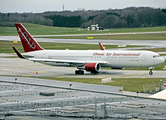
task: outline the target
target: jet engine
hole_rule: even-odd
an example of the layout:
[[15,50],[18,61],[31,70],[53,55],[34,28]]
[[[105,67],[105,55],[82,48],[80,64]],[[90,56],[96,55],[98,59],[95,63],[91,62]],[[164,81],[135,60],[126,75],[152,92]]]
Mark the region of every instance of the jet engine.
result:
[[88,71],[89,71],[93,73],[98,73],[100,69],[100,64],[98,63],[86,63],[85,66],[85,70]]

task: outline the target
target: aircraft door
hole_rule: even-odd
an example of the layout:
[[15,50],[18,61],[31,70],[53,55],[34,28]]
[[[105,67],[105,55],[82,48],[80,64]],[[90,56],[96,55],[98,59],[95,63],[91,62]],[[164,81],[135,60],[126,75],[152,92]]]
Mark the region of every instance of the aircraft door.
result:
[[146,61],[146,55],[144,53],[142,56],[142,61]]
[[47,58],[46,57],[45,53],[42,54],[43,59]]

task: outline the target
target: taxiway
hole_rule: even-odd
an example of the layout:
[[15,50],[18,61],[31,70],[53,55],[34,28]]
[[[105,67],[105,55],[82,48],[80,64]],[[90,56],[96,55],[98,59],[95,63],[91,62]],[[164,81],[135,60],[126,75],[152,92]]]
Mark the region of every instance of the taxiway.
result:
[[[162,40],[99,40],[95,39],[91,40],[85,39],[62,39],[46,38],[34,38],[39,42],[44,42],[59,43],[70,43],[85,44],[98,44],[100,42],[104,45],[136,45],[145,46],[160,48],[165,47],[166,43],[166,41]],[[0,40],[13,41],[20,41],[20,38],[17,36],[0,36]]]
[[66,78],[110,78],[108,77],[115,78],[143,78],[141,77],[148,78],[165,78],[165,71],[152,71],[155,73],[151,76],[150,74],[149,76],[149,70],[127,70],[109,70],[101,69],[100,73],[95,75],[86,71],[84,75],[75,75],[75,72],[76,68],[74,67],[58,67],[50,66],[38,63],[34,63],[34,62],[22,59],[16,58],[6,58],[3,56],[1,56],[0,59],[0,68],[1,70],[0,75],[9,76],[36,76],[36,72],[38,72],[38,76],[43,77],[52,77],[57,78],[55,77]]

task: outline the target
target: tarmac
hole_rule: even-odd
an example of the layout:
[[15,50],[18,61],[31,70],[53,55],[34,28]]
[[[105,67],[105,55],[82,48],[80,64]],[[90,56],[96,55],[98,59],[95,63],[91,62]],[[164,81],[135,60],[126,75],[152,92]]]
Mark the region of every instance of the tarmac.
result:
[[[157,71],[153,70],[154,74],[153,75],[149,75],[149,71],[147,67],[147,70],[111,70],[101,69],[99,73],[94,75],[93,73],[87,72],[86,71],[84,75],[75,75],[75,72],[76,68],[74,67],[60,67],[50,66],[38,63],[36,62],[35,64],[34,62],[18,58],[7,58],[3,55],[5,54],[0,54],[0,68],[1,70],[0,75],[7,76],[16,76],[29,77],[27,76],[35,77],[36,75],[40,77],[44,77],[63,78],[102,78],[166,78],[165,73],[165,71]],[[36,74],[37,73],[39,74]]]

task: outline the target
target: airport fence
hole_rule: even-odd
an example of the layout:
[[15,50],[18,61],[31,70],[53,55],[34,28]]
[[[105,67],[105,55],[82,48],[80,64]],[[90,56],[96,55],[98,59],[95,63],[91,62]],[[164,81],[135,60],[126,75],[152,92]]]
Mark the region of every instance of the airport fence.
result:
[[153,94],[158,92],[164,90],[164,85],[166,82],[164,81],[160,81],[155,83],[145,84],[143,86],[143,91],[144,93],[148,93]]

